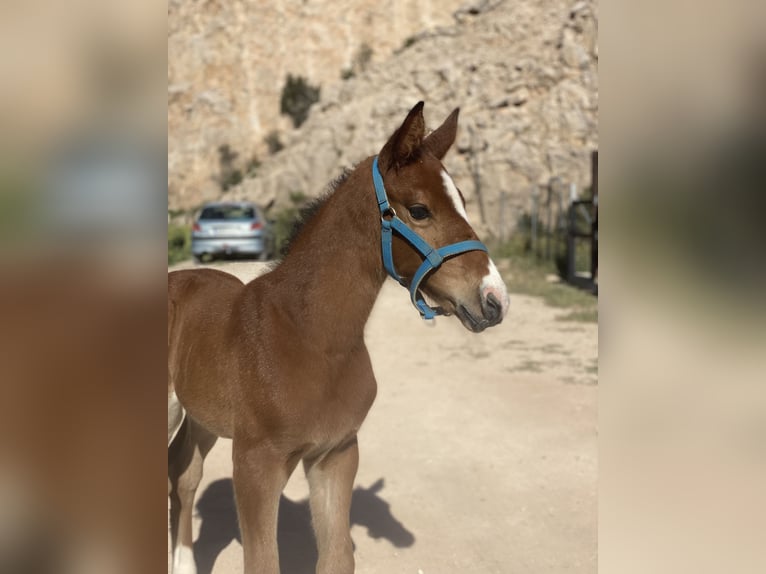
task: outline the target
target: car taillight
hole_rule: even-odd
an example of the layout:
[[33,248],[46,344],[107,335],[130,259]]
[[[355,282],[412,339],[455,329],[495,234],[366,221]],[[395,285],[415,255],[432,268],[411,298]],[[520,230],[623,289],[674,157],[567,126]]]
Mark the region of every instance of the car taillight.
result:
[[251,230],[257,230],[262,228],[263,226],[262,222],[258,221],[254,222],[253,222],[250,227]]
[[196,232],[202,231],[201,230],[201,228],[199,224],[195,222],[192,227],[192,230]]

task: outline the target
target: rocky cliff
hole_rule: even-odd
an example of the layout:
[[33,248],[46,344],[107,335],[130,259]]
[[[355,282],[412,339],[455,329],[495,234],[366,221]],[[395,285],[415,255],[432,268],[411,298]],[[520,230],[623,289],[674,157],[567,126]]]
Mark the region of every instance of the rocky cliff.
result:
[[[426,120],[435,128],[454,107],[462,107],[458,142],[445,161],[466,197],[469,213],[488,230],[497,229],[501,198],[504,194],[502,213],[507,225],[526,206],[531,188],[555,175],[584,187],[590,182],[589,154],[598,145],[597,6],[593,1],[541,0],[474,0],[450,13],[451,24],[429,26],[400,43],[388,42],[389,57],[381,48],[379,56],[348,80],[336,79],[322,83],[321,99],[312,109],[308,121],[296,130],[274,118],[269,126],[279,125],[286,148],[265,159],[252,176],[226,194],[231,197],[246,197],[261,202],[287,203],[290,194],[316,195],[343,169],[376,152],[415,102],[426,100]],[[170,125],[171,204],[188,204],[184,197],[203,197],[199,191],[183,194],[173,191],[174,176],[183,181],[177,171],[181,164],[203,166],[202,146],[226,139],[232,143],[245,128],[254,133],[261,116],[255,113],[247,126],[233,125],[224,114],[210,116],[211,126],[201,126],[197,132],[216,133],[220,140],[202,138],[189,126]],[[247,99],[247,90],[230,87],[252,85],[245,79],[238,83],[232,66],[221,72],[230,88],[219,87],[228,100]],[[316,52],[331,41],[307,37],[306,42],[317,42]],[[395,28],[382,25],[378,14],[373,29]],[[253,56],[245,50],[238,55],[242,62]],[[271,85],[279,85],[279,75],[271,77]],[[209,106],[214,108],[216,99],[211,96]],[[314,4],[334,6],[330,1]],[[354,45],[343,39],[341,46]]]
[[168,157],[170,206],[189,207],[218,195],[222,154],[235,163],[237,169],[245,171],[255,156],[266,155],[265,137],[274,130],[281,133],[293,128],[289,119],[280,115],[280,98],[287,74],[306,78],[310,84],[320,86],[322,95],[345,74],[358,73],[368,66],[384,61],[410,38],[422,32],[453,22],[453,13],[463,0],[277,0],[270,2],[255,0],[170,0],[168,10]]

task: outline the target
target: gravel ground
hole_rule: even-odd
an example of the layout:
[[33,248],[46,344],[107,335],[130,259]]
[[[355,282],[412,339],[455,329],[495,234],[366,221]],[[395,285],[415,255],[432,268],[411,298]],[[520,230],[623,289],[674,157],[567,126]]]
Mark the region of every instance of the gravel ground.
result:
[[[360,461],[352,508],[352,533],[358,574],[543,573],[595,573],[597,569],[597,388],[598,326],[557,320],[565,311],[548,307],[539,299],[511,294],[511,308],[503,324],[478,335],[466,331],[455,318],[438,318],[433,326],[421,320],[409,302],[407,293],[392,281],[386,281],[367,327],[366,336],[378,382],[378,396],[359,435]],[[198,492],[195,516],[195,553],[200,574],[241,573],[242,558],[231,486],[231,441],[221,439],[207,458],[203,481]],[[316,556],[308,509],[307,485],[299,466],[285,490],[280,511],[279,537],[282,574],[313,574]],[[240,262],[215,265],[248,281],[263,269],[263,264]]]

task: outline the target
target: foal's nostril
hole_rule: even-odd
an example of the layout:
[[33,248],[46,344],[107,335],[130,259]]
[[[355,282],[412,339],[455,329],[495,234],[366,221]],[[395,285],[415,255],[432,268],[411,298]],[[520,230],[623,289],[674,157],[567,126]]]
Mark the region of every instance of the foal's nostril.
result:
[[499,320],[502,315],[502,306],[493,293],[489,293],[487,296],[483,306],[483,310],[485,317],[489,322],[493,323]]

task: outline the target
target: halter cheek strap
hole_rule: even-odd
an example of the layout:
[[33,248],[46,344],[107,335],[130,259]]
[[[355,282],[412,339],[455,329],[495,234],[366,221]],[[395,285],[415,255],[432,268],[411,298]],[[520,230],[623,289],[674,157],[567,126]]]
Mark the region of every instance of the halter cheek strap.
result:
[[[421,283],[431,271],[435,270],[448,258],[470,251],[482,251],[487,252],[487,248],[482,242],[475,240],[462,241],[439,248],[434,248],[419,235],[405,224],[397,215],[393,207],[389,203],[380,171],[378,165],[378,156],[373,159],[372,173],[375,191],[381,217],[381,244],[383,264],[388,274],[403,286],[408,288],[410,292],[411,301],[424,319],[433,319],[436,315],[443,314],[441,310],[430,307],[425,301],[419,289]],[[411,244],[421,255],[424,259],[422,263],[413,276],[408,287],[407,281],[397,273],[393,262],[392,241],[394,232]]]

